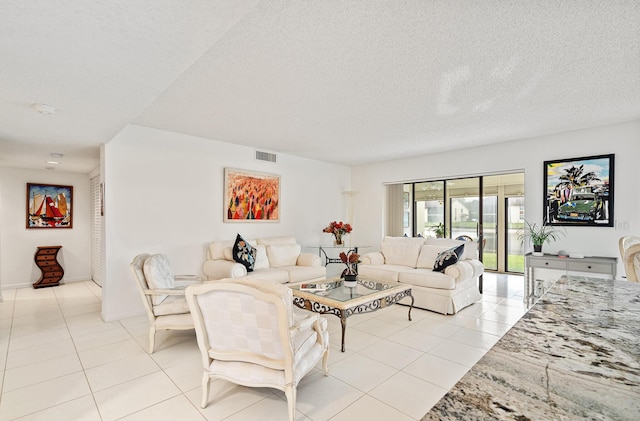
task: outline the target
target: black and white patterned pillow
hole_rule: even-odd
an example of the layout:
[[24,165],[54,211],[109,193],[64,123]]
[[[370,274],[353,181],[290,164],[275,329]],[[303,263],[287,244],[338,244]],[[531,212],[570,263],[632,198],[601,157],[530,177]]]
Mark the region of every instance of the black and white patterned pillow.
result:
[[435,261],[433,271],[444,272],[447,267],[457,263],[464,250],[464,244],[454,247],[439,253]]
[[233,247],[233,259],[237,262],[245,266],[248,272],[253,271],[256,257],[256,249],[248,242],[242,238],[238,233]]

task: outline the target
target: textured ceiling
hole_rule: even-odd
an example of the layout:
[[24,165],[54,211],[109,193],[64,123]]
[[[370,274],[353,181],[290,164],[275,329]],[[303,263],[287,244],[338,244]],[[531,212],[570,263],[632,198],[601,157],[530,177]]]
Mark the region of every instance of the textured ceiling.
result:
[[[640,118],[640,2],[636,0],[427,1],[355,0],[330,1],[184,0],[39,1],[7,0],[0,2],[0,165],[42,168],[49,152],[65,153],[60,170],[87,172],[98,165],[98,145],[106,142],[130,123],[343,164],[357,164],[392,159],[614,123]],[[29,107],[37,101],[56,106],[57,114],[45,117]]]

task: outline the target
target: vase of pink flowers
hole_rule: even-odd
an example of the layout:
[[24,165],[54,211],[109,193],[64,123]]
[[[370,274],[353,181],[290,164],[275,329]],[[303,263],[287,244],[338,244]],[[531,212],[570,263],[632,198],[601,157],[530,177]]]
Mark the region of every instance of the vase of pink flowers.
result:
[[343,237],[347,234],[351,233],[352,229],[351,225],[348,223],[333,221],[328,226],[323,229],[323,232],[332,234],[334,237],[334,245],[341,246],[344,244],[344,239]]

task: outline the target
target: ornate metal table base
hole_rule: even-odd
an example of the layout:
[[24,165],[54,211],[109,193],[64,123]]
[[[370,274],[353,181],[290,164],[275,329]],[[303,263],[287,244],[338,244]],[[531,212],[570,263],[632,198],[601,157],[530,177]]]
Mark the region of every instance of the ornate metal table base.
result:
[[[322,314],[333,314],[340,318],[342,330],[342,338],[341,351],[345,353],[345,337],[347,318],[352,315],[359,314],[370,313],[397,303],[406,297],[411,297],[411,303],[408,313],[408,320],[411,321],[411,313],[414,302],[410,286],[405,289],[395,292],[390,295],[342,309],[327,304],[321,303],[297,296],[293,296],[293,304],[300,308],[310,311]],[[367,281],[358,280],[366,284]],[[348,301],[344,303],[348,306]]]

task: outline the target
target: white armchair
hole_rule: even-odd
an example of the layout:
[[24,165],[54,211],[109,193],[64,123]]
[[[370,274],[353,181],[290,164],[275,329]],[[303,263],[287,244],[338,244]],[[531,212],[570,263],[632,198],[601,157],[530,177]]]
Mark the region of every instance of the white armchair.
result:
[[156,330],[163,329],[185,330],[194,328],[193,320],[190,314],[188,305],[185,298],[185,288],[190,284],[202,282],[202,278],[189,275],[173,276],[168,260],[165,255],[158,254],[152,255],[144,253],[136,256],[130,265],[137,286],[142,298],[145,309],[147,313],[150,325],[149,336],[149,354],[154,353]]
[[621,256],[626,274],[627,280],[636,282],[640,281],[640,237],[636,236],[624,236],[619,239],[619,247]]
[[188,287],[185,295],[194,321],[198,345],[201,352],[204,371],[202,381],[202,408],[208,405],[210,380],[214,378],[220,378],[241,385],[252,387],[269,387],[284,391],[288,402],[289,420],[295,420],[296,391],[299,381],[322,359],[324,375],[328,374],[327,366],[329,343],[326,319],[314,313],[293,311],[292,290],[281,284],[242,279],[229,282],[224,280]]

